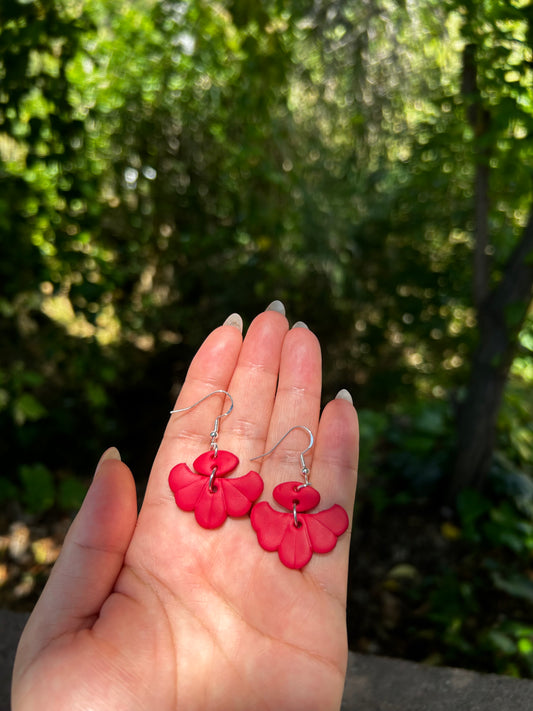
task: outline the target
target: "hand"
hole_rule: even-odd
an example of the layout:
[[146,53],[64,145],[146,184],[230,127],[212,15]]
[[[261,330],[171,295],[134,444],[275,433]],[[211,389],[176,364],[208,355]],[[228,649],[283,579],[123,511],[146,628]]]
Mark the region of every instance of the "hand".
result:
[[[227,519],[221,527],[210,531],[199,526],[193,514],[178,509],[168,483],[169,470],[177,463],[191,463],[209,448],[209,436],[216,416],[227,410],[223,395],[215,395],[187,412],[171,415],[150,476],[142,508],[138,518],[134,478],[113,447],[102,456],[89,492],[68,534],[60,556],[22,636],[14,665],[13,710],[159,711],[293,709],[339,709],[347,659],[346,622],[345,618],[349,531],[342,535],[331,553],[315,555],[303,570],[286,569],[275,552],[266,552],[259,545],[248,516]],[[305,326],[289,329],[284,315],[269,309],[253,321],[243,342],[239,327],[224,324],[209,335],[194,358],[175,407],[184,408],[217,389],[229,391],[235,403],[232,413],[220,421],[219,447],[237,454],[241,463],[231,477],[258,470],[266,484],[261,499],[273,503],[272,492],[275,484],[300,478],[298,454],[309,444],[304,431],[293,431],[270,456],[250,464],[250,459],[265,452],[295,425],[306,425],[316,435],[314,448],[306,456],[311,482],[321,494],[319,509],[339,503],[351,516],[355,492],[357,453],[357,418],[353,406],[341,397],[327,404],[320,418],[321,356],[317,339]]]

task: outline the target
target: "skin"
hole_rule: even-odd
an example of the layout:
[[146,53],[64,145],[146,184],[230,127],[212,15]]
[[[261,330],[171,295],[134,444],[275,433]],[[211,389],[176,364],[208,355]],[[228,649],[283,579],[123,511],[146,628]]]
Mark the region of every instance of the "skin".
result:
[[[263,551],[247,517],[229,519],[217,530],[205,530],[196,523],[194,514],[178,510],[168,483],[169,470],[180,461],[191,465],[198,455],[207,450],[215,417],[229,408],[223,395],[214,395],[187,412],[171,415],[155,460],[139,517],[133,476],[113,447],[103,454],[85,500],[68,534],[60,556],[22,636],[16,656],[12,690],[12,710],[97,711],[171,710],[324,710],[340,708],[347,660],[346,607],[349,530],[339,538],[334,551],[315,556],[300,572],[281,565],[277,553]],[[268,309],[253,320],[244,339],[236,325],[222,325],[209,335],[194,358],[175,407],[184,408],[217,389],[229,390],[235,403],[232,413],[220,421],[219,447],[237,454],[241,463],[231,476],[241,476],[252,469],[260,473],[266,485],[261,499],[273,504],[272,489],[283,481],[300,480],[299,454],[309,443],[303,430],[293,431],[270,456],[255,462],[249,460],[269,450],[293,425],[305,425],[315,433],[315,446],[306,456],[311,482],[321,495],[320,509],[339,503],[352,516],[355,492],[358,442],[357,415],[350,401],[337,398],[328,404],[320,416],[321,356],[318,340],[305,326],[290,329],[283,314]]]

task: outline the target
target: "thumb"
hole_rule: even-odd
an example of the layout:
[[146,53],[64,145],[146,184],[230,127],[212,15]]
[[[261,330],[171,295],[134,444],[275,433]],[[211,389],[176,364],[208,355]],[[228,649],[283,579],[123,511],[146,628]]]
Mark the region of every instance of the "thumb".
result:
[[74,633],[93,624],[103,604],[111,592],[121,569],[137,521],[137,503],[134,479],[129,468],[121,462],[119,451],[112,447],[103,454],[98,464],[94,478],[83,503],[67,535],[60,555],[22,636],[17,655],[25,656],[24,649],[33,657],[51,641],[69,633]]

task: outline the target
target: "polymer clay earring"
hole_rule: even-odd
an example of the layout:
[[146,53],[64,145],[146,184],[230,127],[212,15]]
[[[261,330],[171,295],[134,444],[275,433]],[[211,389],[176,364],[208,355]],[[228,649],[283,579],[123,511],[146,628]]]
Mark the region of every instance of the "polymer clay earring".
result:
[[237,467],[239,458],[231,452],[219,449],[217,443],[220,419],[229,415],[233,408],[233,399],[225,390],[216,390],[188,407],[171,411],[171,414],[184,412],[193,408],[215,394],[224,394],[230,399],[231,405],[227,412],[217,416],[211,433],[209,450],[199,455],[193,463],[194,472],[184,463],[180,463],[173,467],[169,474],[169,485],[174,495],[177,506],[184,511],[194,511],[196,520],[202,528],[213,529],[222,525],[228,516],[239,517],[246,515],[254,502],[263,491],[263,481],[257,472],[251,471],[242,477],[234,478],[223,478]]
[[280,484],[273,489],[273,496],[276,502],[289,511],[288,513],[276,511],[266,502],[260,502],[253,507],[251,513],[251,523],[257,535],[260,546],[267,551],[277,551],[280,561],[287,567],[293,569],[301,569],[308,563],[314,553],[328,553],[335,547],[338,537],[348,529],[349,521],[346,511],[338,504],[316,513],[307,513],[320,503],[320,494],[309,483],[310,471],[305,463],[304,456],[312,447],[314,443],[313,435],[307,427],[298,425],[290,429],[269,451],[252,459],[252,461],[268,456],[294,429],[304,429],[310,437],[310,444],[300,455],[301,471],[303,482],[292,481]]

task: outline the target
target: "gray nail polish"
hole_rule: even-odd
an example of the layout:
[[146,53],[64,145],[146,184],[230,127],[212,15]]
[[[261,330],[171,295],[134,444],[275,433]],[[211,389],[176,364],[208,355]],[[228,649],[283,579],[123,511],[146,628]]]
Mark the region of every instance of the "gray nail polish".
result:
[[344,389],[341,389],[337,394],[335,398],[336,399],[341,399],[345,400],[351,404],[353,404],[353,399],[351,395],[348,390]]
[[243,326],[243,322],[241,316],[237,313],[233,313],[225,320],[223,325],[227,325],[232,326],[238,329],[242,334]]
[[292,328],[303,328],[308,329],[308,326],[302,321],[297,321],[293,326]]
[[268,307],[264,310],[269,311],[274,311],[279,313],[284,316],[286,315],[286,311],[284,306],[282,302],[278,300],[274,300],[274,301],[270,303]]

